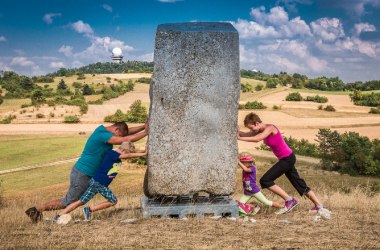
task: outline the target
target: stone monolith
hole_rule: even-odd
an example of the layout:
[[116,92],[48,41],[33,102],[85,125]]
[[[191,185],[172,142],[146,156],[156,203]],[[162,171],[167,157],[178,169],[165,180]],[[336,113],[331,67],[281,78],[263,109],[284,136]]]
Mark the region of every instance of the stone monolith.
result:
[[144,191],[147,196],[166,195],[188,195],[203,191],[216,195],[227,195],[234,192],[238,151],[237,140],[237,132],[238,104],[240,89],[239,54],[239,43],[238,32],[230,23],[186,23],[163,24],[158,26],[156,35],[154,55],[154,69],[150,89],[150,110],[148,143],[149,147],[148,166],[144,186]]

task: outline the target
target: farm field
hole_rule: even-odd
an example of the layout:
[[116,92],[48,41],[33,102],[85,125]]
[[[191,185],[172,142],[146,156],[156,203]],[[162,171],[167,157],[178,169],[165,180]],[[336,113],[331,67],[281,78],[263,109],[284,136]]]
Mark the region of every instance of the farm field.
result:
[[[370,108],[353,105],[347,93],[341,92],[326,92],[311,90],[295,90],[284,87],[279,87],[275,89],[266,89],[249,93],[241,93],[240,103],[257,100],[266,105],[267,109],[253,111],[259,114],[265,123],[275,123],[286,136],[291,136],[298,139],[306,139],[314,143],[316,133],[319,128],[331,128],[340,132],[349,131],[354,131],[371,139],[380,138],[380,115],[368,114]],[[98,124],[103,122],[105,116],[115,113],[118,108],[125,112],[134,101],[141,100],[145,107],[149,108],[149,84],[136,83],[134,90],[119,97],[106,101],[101,105],[89,105],[88,112],[81,116],[81,124],[73,125],[62,124],[63,117],[67,115],[79,115],[79,107],[60,105],[53,107],[44,106],[37,109],[33,107],[21,109],[21,104],[31,102],[27,99],[17,100],[6,100],[0,107],[0,118],[11,114],[16,115],[16,119],[12,121],[12,124],[0,125],[0,134],[46,133],[56,133],[60,134],[77,133],[82,131],[91,132]],[[325,105],[332,105],[336,108],[337,112],[328,112],[317,108],[321,104],[303,101],[299,102],[291,102],[285,101],[285,97],[292,92],[299,92],[304,97],[318,94],[327,97],[329,101]],[[93,76],[86,73],[84,82],[106,82],[107,77],[111,78],[111,83],[121,80],[135,80],[141,77],[151,77],[151,74],[101,74]],[[242,126],[242,121],[245,115],[253,110],[239,110],[239,125]],[[242,78],[241,83],[260,84],[264,84],[264,82],[251,79]],[[75,76],[63,78],[71,87],[72,82],[77,81]],[[86,96],[88,100],[96,100],[101,96]],[[45,118],[36,118],[38,113],[44,114]],[[54,84],[58,83],[61,78],[56,78]],[[274,105],[281,108],[273,111]]]
[[[47,221],[34,225],[24,214],[25,209],[39,202],[63,196],[68,185],[69,175],[72,164],[63,164],[51,167],[0,175],[2,200],[0,211],[0,245],[2,249],[15,248],[45,248],[49,249],[88,248],[161,248],[234,249],[238,248],[273,249],[281,244],[281,248],[320,249],[345,249],[349,248],[374,249],[380,244],[378,236],[380,232],[380,215],[377,210],[380,205],[380,195],[372,193],[371,188],[380,185],[379,178],[353,177],[313,169],[316,163],[301,157],[297,166],[301,174],[333,213],[332,219],[328,221],[314,221],[314,215],[308,212],[311,204],[297,195],[282,176],[277,182],[302,202],[292,213],[279,216],[273,214],[274,210],[263,207],[259,213],[253,217],[257,222],[231,221],[225,218],[216,221],[208,217],[203,219],[191,218],[187,220],[169,219],[142,219],[139,200],[142,194],[142,186],[145,167],[125,163],[119,175],[111,185],[111,188],[119,198],[119,203],[114,207],[93,215],[94,219],[90,224],[79,221],[63,226]],[[275,159],[270,155],[250,150],[257,158],[258,174],[259,178]],[[238,199],[242,193],[241,172],[237,169],[236,193],[231,197]],[[82,215],[80,209],[73,213],[73,220],[82,220]],[[34,155],[47,156],[46,150],[36,148]],[[44,139],[43,135],[35,135],[24,140],[26,141]],[[44,212],[45,219],[54,216],[56,212]],[[138,219],[132,224],[121,223],[126,219]],[[264,191],[268,198],[279,201],[279,199]],[[251,233],[251,237],[242,237],[242,231]],[[28,159],[22,158],[23,164],[27,164]],[[240,145],[241,150],[245,150],[245,145]],[[50,145],[55,143],[52,141],[45,144]],[[94,201],[99,201],[103,198],[99,197]],[[16,157],[22,155],[21,150]],[[77,139],[76,135],[71,139]],[[302,231],[302,237],[298,236]],[[19,142],[23,141],[20,137]]]
[[[297,166],[301,175],[333,213],[332,220],[314,221],[315,215],[308,212],[312,205],[297,194],[283,176],[277,181],[302,203],[291,213],[279,216],[274,215],[274,210],[263,207],[259,213],[253,217],[257,222],[232,221],[225,218],[219,220],[190,218],[186,220],[170,219],[142,219],[140,204],[145,167],[127,163],[110,187],[119,198],[119,203],[114,207],[94,215],[94,220],[90,223],[79,221],[63,226],[46,221],[34,226],[23,213],[29,207],[49,199],[62,197],[68,189],[70,171],[75,161],[55,164],[51,166],[4,174],[1,171],[76,158],[81,152],[88,137],[97,126],[104,123],[102,119],[120,109],[125,113],[135,100],[141,100],[144,107],[149,107],[149,85],[136,83],[134,90],[114,99],[106,101],[101,105],[90,105],[87,113],[81,116],[81,124],[65,124],[61,122],[64,115],[79,115],[79,108],[62,105],[54,107],[43,106],[39,108],[31,107],[21,109],[22,104],[29,103],[31,99],[7,100],[0,106],[0,118],[14,113],[18,117],[9,124],[0,124],[0,230],[0,249],[102,249],[106,248],[127,249],[143,248],[178,249],[247,249],[377,249],[380,244],[380,212],[380,193],[375,193],[380,187],[379,178],[355,177],[316,169],[319,159],[297,156]],[[253,111],[259,114],[264,122],[276,124],[285,136],[314,141],[319,128],[330,128],[341,132],[354,131],[371,139],[380,138],[380,115],[368,114],[369,107],[354,106],[346,93],[317,93],[329,98],[328,103],[336,108],[338,112],[328,112],[318,109],[319,104],[306,102],[285,102],[285,96],[294,90],[284,87],[273,89],[241,94],[240,103],[257,100],[268,106],[266,110],[240,110],[238,123],[243,130],[243,116]],[[239,141],[239,151],[249,151],[257,158],[258,179],[276,160],[270,152],[254,149],[260,145]],[[118,80],[135,80],[141,77],[151,77],[151,74],[110,74],[106,75],[86,75],[85,83],[105,82],[109,76],[112,84]],[[236,190],[232,197],[237,200],[242,192],[241,171],[237,169]],[[74,220],[82,220],[82,213],[79,209],[73,213]],[[261,81],[242,79],[242,83],[265,84]],[[314,95],[318,92],[300,90],[301,96]],[[132,224],[121,223],[126,219],[138,219]],[[44,212],[45,218],[51,218],[56,212]],[[67,84],[77,81],[75,77],[64,79]],[[264,190],[269,199],[281,200]],[[36,113],[43,113],[46,118],[36,119]],[[145,141],[137,142],[137,148],[143,148]],[[87,99],[96,100],[101,96],[86,96]],[[280,109],[274,110],[272,105],[278,105]],[[54,84],[58,84],[60,79],[56,78]],[[98,197],[95,201],[103,199]]]

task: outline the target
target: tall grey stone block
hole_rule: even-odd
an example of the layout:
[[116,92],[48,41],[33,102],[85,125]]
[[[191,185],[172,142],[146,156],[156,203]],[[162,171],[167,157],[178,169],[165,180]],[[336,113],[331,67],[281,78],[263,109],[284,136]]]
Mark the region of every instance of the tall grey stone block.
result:
[[216,195],[227,195],[234,192],[238,151],[237,140],[237,132],[238,104],[240,89],[239,54],[239,45],[238,32],[230,23],[176,23],[159,25],[157,29],[154,54],[154,69],[150,89],[151,105],[150,103],[149,134],[148,141],[149,147],[148,166],[144,184],[144,191],[147,196],[166,195],[186,195],[203,191]]

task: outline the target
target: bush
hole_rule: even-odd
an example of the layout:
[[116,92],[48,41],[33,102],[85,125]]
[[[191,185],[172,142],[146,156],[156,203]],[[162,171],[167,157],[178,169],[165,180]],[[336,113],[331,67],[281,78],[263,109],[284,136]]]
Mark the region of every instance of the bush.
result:
[[84,103],[80,104],[79,106],[81,114],[86,114],[88,110],[88,104]]
[[287,97],[286,95],[286,101],[302,101],[303,99],[300,93],[298,92],[292,92],[294,93],[289,93]]
[[110,115],[105,117],[104,120],[106,122],[114,123],[115,122],[121,122],[126,121],[126,114],[125,114],[119,109],[114,113],[116,114]]
[[322,168],[329,170],[334,170],[352,175],[359,175],[380,176],[380,140],[369,141],[368,137],[362,136],[355,132],[347,132],[341,135],[336,131],[332,131],[329,129],[320,129],[317,136],[319,144],[318,148],[320,152]]
[[336,111],[334,107],[331,105],[327,105],[324,109],[325,111],[334,112]]
[[353,101],[355,105],[365,106],[376,107],[380,106],[380,93],[377,93],[373,92],[369,94],[365,94],[360,91],[356,91],[355,89],[354,93],[350,94],[351,101]]
[[141,100],[136,100],[131,106],[129,111],[125,114],[119,109],[112,115],[106,116],[104,119],[105,122],[120,122],[122,121],[136,123],[142,123],[146,121],[147,117],[147,111],[145,107],[141,105]]
[[93,101],[89,101],[86,103],[90,104],[97,105],[102,105],[103,103],[103,99],[98,99]]
[[261,102],[255,101],[251,102],[247,102],[246,104],[240,105],[239,104],[239,109],[264,109],[268,108]]
[[371,108],[369,112],[369,113],[374,114],[380,114],[380,109],[378,108]]
[[137,80],[136,82],[148,84],[150,84],[151,80],[151,78],[146,77],[142,77],[138,79]]
[[280,110],[281,108],[281,106],[273,105],[272,109],[275,110]]
[[276,88],[277,86],[280,82],[278,78],[269,78],[266,83],[266,88]]
[[36,118],[41,119],[41,118],[45,118],[45,115],[40,113],[37,113],[36,116]]
[[255,90],[257,91],[261,91],[264,87],[264,86],[265,85],[259,84],[255,86]]
[[0,124],[10,124],[13,119],[16,119],[16,116],[14,115],[10,115],[8,116],[2,120],[0,120]]
[[78,82],[73,82],[72,86],[75,88],[79,89],[82,88],[83,84],[82,86],[82,83]]
[[84,74],[78,74],[77,80],[82,80],[86,79],[86,78]]
[[33,105],[31,104],[23,104],[22,103],[21,108],[25,108],[30,107]]
[[44,103],[45,102],[45,98],[42,91],[38,89],[32,92],[31,99],[32,104],[37,106]]
[[139,123],[143,123],[146,121],[147,117],[147,111],[146,109],[142,104],[141,100],[136,100],[135,103],[134,101],[130,107],[130,110],[127,112],[126,117],[126,121],[128,122]]
[[243,93],[248,92],[252,92],[253,90],[253,88],[251,84],[247,83],[246,84],[242,83],[241,86],[241,90]]
[[65,116],[64,118],[64,122],[67,123],[79,123],[80,121],[79,117],[75,116]]
[[293,150],[294,153],[301,155],[315,157],[319,157],[319,155],[318,148],[316,144],[311,143],[304,139],[298,140],[294,138],[290,137],[289,138],[285,137],[284,138],[285,142],[287,143],[289,147]]
[[324,103],[328,102],[328,98],[323,96],[315,95],[317,96],[307,96],[305,100],[304,98],[304,101],[308,101],[320,103]]
[[46,103],[47,105],[51,107],[54,106],[55,106],[55,104],[53,100],[48,100]]
[[88,85],[89,84],[84,84],[83,87],[83,91],[82,89],[83,95],[91,95],[95,93],[95,92],[94,88]]
[[318,108],[318,110],[323,110],[323,105],[319,105]]

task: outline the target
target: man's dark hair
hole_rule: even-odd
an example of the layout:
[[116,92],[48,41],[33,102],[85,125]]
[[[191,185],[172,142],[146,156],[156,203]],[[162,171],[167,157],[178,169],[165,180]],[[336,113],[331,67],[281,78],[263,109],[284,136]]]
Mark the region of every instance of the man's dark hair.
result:
[[116,127],[122,132],[123,136],[127,136],[129,132],[128,125],[124,122],[117,122],[112,125]]

